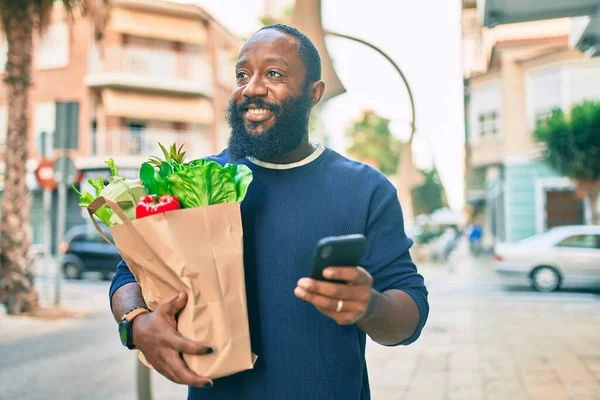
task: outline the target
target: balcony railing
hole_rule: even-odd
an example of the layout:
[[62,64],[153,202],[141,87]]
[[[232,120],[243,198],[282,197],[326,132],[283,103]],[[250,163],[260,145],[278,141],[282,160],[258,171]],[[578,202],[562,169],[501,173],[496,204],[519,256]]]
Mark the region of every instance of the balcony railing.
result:
[[146,158],[150,156],[159,156],[163,158],[162,153],[159,147],[158,143],[168,146],[174,143],[179,146],[184,145],[184,149],[188,155],[187,159],[198,158],[206,156],[213,152],[213,145],[207,132],[195,131],[180,131],[158,130],[135,130],[122,129],[118,130],[110,130],[104,133],[100,132],[92,134],[92,155],[108,157],[131,156],[138,156]]
[[214,93],[213,68],[201,54],[180,53],[173,51],[147,49],[128,47],[109,47],[104,49],[101,56],[98,48],[93,48],[90,55],[90,64],[89,73],[86,79],[87,84],[91,86],[116,86],[140,88],[200,94],[210,96]]

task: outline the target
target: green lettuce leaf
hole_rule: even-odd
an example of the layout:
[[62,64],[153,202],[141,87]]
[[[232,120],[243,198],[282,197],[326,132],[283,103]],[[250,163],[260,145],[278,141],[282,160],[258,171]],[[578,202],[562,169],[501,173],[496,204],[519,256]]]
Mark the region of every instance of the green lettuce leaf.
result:
[[206,176],[209,189],[209,204],[218,204],[236,202],[237,196],[236,186],[234,176],[230,169],[222,167],[217,162],[211,162],[204,167],[207,169]]
[[224,168],[229,170],[233,176],[236,187],[236,192],[237,196],[235,201],[240,202],[244,199],[247,193],[249,186],[253,179],[252,171],[248,167],[244,165],[230,164],[226,164]]
[[204,172],[205,167],[199,166],[173,174],[168,177],[168,181],[171,194],[179,200],[182,207],[185,208],[191,208],[209,205],[209,190]]

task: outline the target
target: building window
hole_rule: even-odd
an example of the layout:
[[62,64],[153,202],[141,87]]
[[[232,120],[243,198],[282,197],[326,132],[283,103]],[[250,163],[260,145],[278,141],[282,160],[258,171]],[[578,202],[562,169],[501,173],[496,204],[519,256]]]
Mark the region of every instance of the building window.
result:
[[67,23],[60,21],[62,22],[56,22],[50,25],[39,42],[35,56],[35,66],[40,69],[64,68],[68,66],[69,60],[69,29]]
[[479,130],[479,137],[483,138],[496,137],[499,133],[498,124],[499,120],[497,111],[490,111],[478,114]]
[[8,107],[6,106],[0,106],[0,145],[4,145],[6,143],[6,139],[8,127]]
[[97,120],[98,119],[94,118],[91,123],[91,131],[92,137],[91,139],[92,155],[97,155],[98,151],[98,129]]
[[8,47],[6,39],[0,35],[0,72],[4,72],[6,68],[7,56]]
[[40,155],[48,155],[52,154],[54,146],[54,138],[56,119],[56,104],[50,101],[48,102],[39,102],[35,105],[34,116],[34,134],[36,138],[37,150]]
[[235,67],[233,59],[233,55],[228,51],[224,49],[220,49],[218,52],[218,75],[219,83],[224,86],[233,86],[235,83]]

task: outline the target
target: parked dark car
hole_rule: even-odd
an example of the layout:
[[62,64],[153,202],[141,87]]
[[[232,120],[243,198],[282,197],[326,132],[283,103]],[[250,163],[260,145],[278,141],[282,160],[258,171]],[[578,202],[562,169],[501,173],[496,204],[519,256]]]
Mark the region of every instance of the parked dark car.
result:
[[[84,272],[98,272],[102,274],[103,279],[110,279],[121,259],[121,257],[116,248],[106,242],[98,233],[93,226],[82,225],[78,225],[69,230],[59,248],[61,253],[61,266],[64,274],[67,279],[81,279]],[[107,229],[103,231],[109,239],[113,240],[110,233]]]

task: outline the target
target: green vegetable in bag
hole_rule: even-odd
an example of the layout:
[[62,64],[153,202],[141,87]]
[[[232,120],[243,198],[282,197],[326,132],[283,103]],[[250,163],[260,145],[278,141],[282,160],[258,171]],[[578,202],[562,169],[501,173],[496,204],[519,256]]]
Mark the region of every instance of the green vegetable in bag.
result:
[[[112,158],[105,163],[108,165],[112,175],[109,179],[109,184],[101,191],[99,195],[114,201],[120,206],[129,220],[135,220],[135,209],[140,198],[146,195],[144,187],[139,180],[128,179],[118,176],[118,171]],[[114,212],[110,219],[111,226],[120,224],[122,221]]]
[[213,161],[202,159],[194,160],[188,163],[184,162],[185,152],[181,152],[181,146],[178,150],[173,144],[168,152],[164,146],[159,144],[165,157],[164,161],[155,156],[148,162],[142,164],[140,171],[140,178],[148,194],[161,195],[170,195],[176,197],[184,208],[202,207],[208,205],[235,202],[241,202],[244,198],[252,179],[252,172],[246,165],[227,164],[223,166]]
[[[109,184],[105,186],[103,178],[99,177],[95,180],[91,179],[87,180],[96,192],[95,196],[85,190],[82,194],[73,186],[73,188],[80,198],[80,207],[86,207],[96,198],[100,196],[107,198],[119,204],[119,205],[129,220],[135,220],[135,208],[139,199],[146,195],[144,187],[139,180],[128,179],[118,176],[118,171],[112,158],[105,163],[109,166],[112,176],[108,178]],[[95,214],[104,224],[110,227],[121,224],[123,221],[109,208],[103,205]]]

